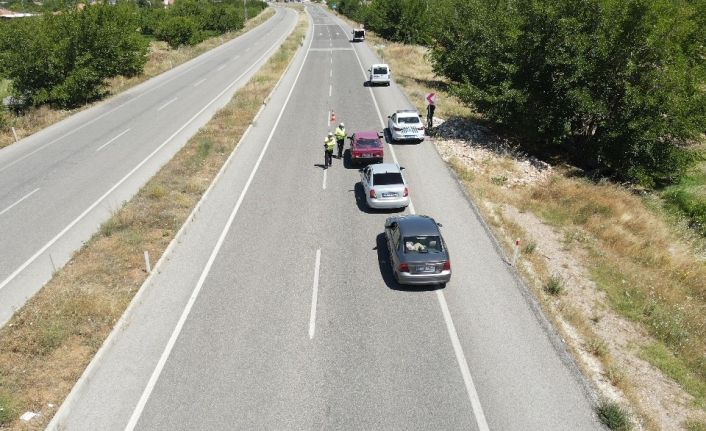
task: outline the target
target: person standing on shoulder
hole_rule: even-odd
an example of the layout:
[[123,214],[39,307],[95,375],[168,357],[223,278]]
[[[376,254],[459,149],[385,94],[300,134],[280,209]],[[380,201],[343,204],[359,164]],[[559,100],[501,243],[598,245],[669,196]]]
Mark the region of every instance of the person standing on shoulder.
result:
[[332,132],[329,132],[327,136],[324,141],[325,158],[324,169],[326,169],[332,165],[332,158],[335,145],[335,140]]
[[345,126],[342,121],[335,130],[335,136],[337,144],[338,152],[338,158],[341,159],[343,152],[344,144],[346,136]]

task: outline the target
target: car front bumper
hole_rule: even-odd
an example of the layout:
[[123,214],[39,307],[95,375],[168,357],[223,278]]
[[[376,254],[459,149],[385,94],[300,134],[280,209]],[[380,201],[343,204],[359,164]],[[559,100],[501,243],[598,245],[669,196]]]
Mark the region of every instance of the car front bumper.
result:
[[404,272],[397,272],[399,283],[407,285],[420,285],[443,284],[449,282],[451,277],[451,270],[447,270],[439,273],[429,274],[421,273],[423,274],[415,274]]

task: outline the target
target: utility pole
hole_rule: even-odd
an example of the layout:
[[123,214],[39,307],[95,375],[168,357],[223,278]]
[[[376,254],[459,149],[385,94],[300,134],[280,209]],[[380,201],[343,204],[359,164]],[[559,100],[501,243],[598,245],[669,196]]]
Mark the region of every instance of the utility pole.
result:
[[247,21],[248,17],[247,15],[246,0],[243,0],[244,10],[244,21]]

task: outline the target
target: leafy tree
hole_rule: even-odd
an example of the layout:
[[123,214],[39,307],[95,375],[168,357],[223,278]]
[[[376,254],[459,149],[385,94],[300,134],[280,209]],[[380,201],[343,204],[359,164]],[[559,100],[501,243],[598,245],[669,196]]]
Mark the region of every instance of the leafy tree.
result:
[[155,31],[155,36],[160,40],[166,41],[171,47],[176,48],[180,46],[189,44],[198,30],[197,25],[193,18],[181,16],[169,16],[159,23]]

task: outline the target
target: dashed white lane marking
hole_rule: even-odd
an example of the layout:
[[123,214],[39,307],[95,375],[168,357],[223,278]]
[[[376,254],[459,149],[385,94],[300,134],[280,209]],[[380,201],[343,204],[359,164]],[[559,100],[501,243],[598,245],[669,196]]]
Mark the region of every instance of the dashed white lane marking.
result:
[[332,85],[330,85],[329,88],[329,92],[328,96],[331,97],[332,95]]
[[157,109],[158,113],[160,111],[169,105],[174,102],[179,98],[175,97],[174,98],[168,101],[161,106]]
[[216,69],[216,71],[220,71],[224,69],[227,66],[224,64],[220,66]]
[[109,142],[107,142],[99,147],[95,150],[97,152],[101,150],[118,139],[119,138],[131,130],[129,127],[128,129],[127,129],[108,141]]
[[327,169],[324,169],[323,176],[323,180],[322,189],[324,190],[326,189],[327,181]]
[[316,314],[318,298],[318,290],[320,267],[321,250],[317,248],[316,255],[314,277],[312,293],[312,298],[310,315],[309,324],[309,338],[313,339],[315,332]]
[[[441,290],[436,290],[437,296],[446,325],[447,331],[450,337],[456,358],[462,375],[473,413],[479,431],[489,431],[489,429],[479,397],[472,378],[468,364],[466,359],[443,293]],[[385,127],[384,121],[374,94],[372,88],[368,87],[372,99],[376,109],[381,126]],[[354,53],[361,68],[364,77],[367,77],[365,69],[355,49]],[[388,145],[394,161],[398,163],[393,147]],[[410,199],[409,209],[411,214],[415,214],[414,207]]]
[[[295,88],[308,56],[308,49],[311,45],[311,39],[308,47],[296,76],[268,137],[236,203],[218,239],[191,295],[148,382],[124,430],[133,431],[139,420],[148,400],[167,361],[183,327],[210,271],[213,264],[222,246],[247,192],[262,161]],[[213,100],[222,96],[225,90]],[[239,77],[233,83],[238,82]]]
[[330,77],[332,77],[332,68],[330,71]]
[[206,81],[206,78],[204,78],[196,82],[193,86],[193,87],[197,87]]
[[331,112],[329,109],[327,117],[327,127],[330,127],[331,123]]
[[233,60],[238,60],[236,59],[240,58],[240,55],[235,55],[233,58]]
[[35,189],[24,196],[0,212],[0,216],[7,212],[20,203],[28,198],[35,193],[41,189],[37,188]]

